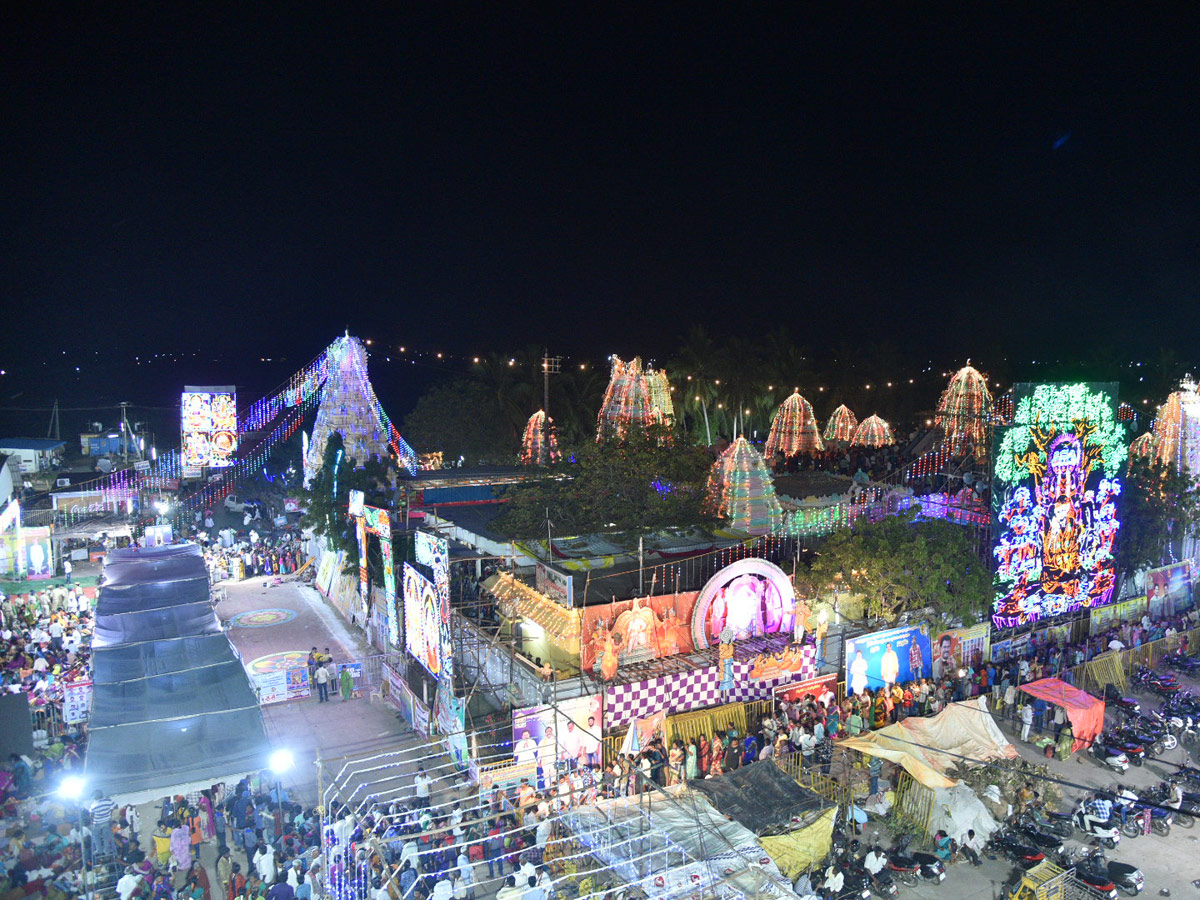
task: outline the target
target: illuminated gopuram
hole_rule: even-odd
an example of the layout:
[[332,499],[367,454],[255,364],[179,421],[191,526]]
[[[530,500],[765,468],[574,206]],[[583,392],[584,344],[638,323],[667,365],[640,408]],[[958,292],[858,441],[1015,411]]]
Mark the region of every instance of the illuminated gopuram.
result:
[[641,359],[636,357],[626,363],[614,355],[612,359],[612,373],[598,416],[596,442],[624,441],[631,429],[642,429],[654,425],[671,426],[675,420],[670,385],[665,372],[648,367],[644,368]]

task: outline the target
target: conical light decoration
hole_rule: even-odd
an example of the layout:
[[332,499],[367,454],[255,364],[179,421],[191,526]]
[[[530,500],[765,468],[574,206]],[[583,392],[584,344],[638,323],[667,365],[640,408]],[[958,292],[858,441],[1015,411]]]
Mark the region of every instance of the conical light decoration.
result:
[[855,432],[858,426],[858,420],[852,411],[844,405],[840,405],[832,414],[827,423],[824,434],[824,441],[832,443],[850,444],[854,437]]
[[966,365],[952,376],[938,403],[935,425],[941,432],[943,443],[953,452],[958,452],[965,447],[979,448],[986,452],[987,424],[992,412],[992,399],[984,376],[969,364]]
[[778,452],[788,459],[802,453],[812,454],[822,452],[824,447],[816,420],[810,403],[797,390],[784,401],[776,411],[764,449],[764,457],[771,460]]
[[705,506],[709,513],[726,519],[732,528],[753,534],[765,534],[773,532],[779,527],[782,516],[782,508],[775,491],[772,476],[761,454],[743,437],[738,437],[714,463],[708,479]]
[[652,425],[670,426],[674,420],[671,388],[665,372],[655,370],[651,368],[643,369],[642,361],[636,357],[626,362],[613,355],[611,376],[598,417],[597,428],[597,442],[626,440],[631,428],[645,428]]
[[556,431],[552,418],[546,416],[544,411],[540,410],[530,417],[524,431],[520,461],[523,465],[532,465],[541,466],[556,463],[559,459]]
[[890,427],[886,421],[876,415],[872,415],[861,422],[856,430],[852,443],[852,445],[876,448],[893,444],[895,440]]
[[1180,389],[1170,394],[1166,402],[1159,410],[1152,427],[1154,438],[1153,453],[1160,462],[1173,464],[1180,473],[1200,474],[1200,398],[1195,383],[1189,377],[1180,383]]
[[1156,445],[1155,437],[1153,431],[1148,431],[1135,439],[1130,443],[1128,451],[1128,456],[1131,463],[1138,458],[1148,458],[1155,455]]
[[306,485],[323,463],[326,445],[332,432],[340,433],[344,443],[346,457],[355,460],[358,467],[363,467],[372,458],[387,459],[389,443],[392,439],[390,423],[384,423],[381,409],[367,376],[367,353],[361,341],[347,334],[328,347],[328,376],[322,389],[320,404],[304,465]]

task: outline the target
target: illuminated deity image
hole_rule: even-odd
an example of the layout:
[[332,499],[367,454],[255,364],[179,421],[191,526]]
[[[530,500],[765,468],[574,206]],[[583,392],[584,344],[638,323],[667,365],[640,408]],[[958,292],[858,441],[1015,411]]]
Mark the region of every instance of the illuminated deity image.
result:
[[744,574],[735,578],[722,588],[713,601],[709,626],[710,641],[727,626],[733,633],[734,639],[738,640],[756,635],[774,633],[784,630],[791,630],[793,614],[791,609],[785,609],[785,602],[778,589],[769,579],[753,574]]
[[1006,591],[997,598],[995,621],[1002,628],[1109,602],[1115,582],[1115,568],[1111,549],[1119,526],[1115,506],[1121,488],[1117,479],[1097,477],[1105,462],[1100,444],[1091,440],[1098,426],[1079,420],[1072,422],[1073,433],[1043,427],[1037,423],[1027,428],[1032,446],[1015,457],[1017,467],[1027,473],[1025,482],[1008,489],[998,515],[1003,531],[993,552],[998,564],[996,580]]

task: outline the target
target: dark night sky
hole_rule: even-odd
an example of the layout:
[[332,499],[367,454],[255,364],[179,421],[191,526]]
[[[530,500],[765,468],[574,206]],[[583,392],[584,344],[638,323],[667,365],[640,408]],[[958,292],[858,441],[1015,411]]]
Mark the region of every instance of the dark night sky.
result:
[[127,346],[311,357],[344,327],[385,342],[467,353],[545,343],[565,353],[669,353],[690,322],[748,336],[784,324],[806,348],[877,336],[941,356],[1062,352],[1126,341],[1142,350],[1166,342],[1190,360],[1200,319],[1198,51],[1192,24],[1066,5],[966,4],[953,15],[873,7],[837,20],[762,11],[698,16],[692,8],[598,19],[565,7],[546,15],[513,5],[463,6],[441,20],[393,12],[347,18],[339,3],[320,13],[252,19],[244,3],[194,15],[137,4],[67,16],[59,4],[28,4],[2,13],[0,64],[5,86],[0,141],[0,293],[6,313],[5,361],[35,350]]

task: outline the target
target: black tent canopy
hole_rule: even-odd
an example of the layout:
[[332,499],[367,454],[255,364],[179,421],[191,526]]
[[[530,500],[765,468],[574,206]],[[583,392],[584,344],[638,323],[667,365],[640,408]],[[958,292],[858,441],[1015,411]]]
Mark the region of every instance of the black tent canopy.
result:
[[119,682],[153,675],[174,673],[223,663],[229,659],[230,645],[227,637],[223,634],[181,637],[118,645],[95,650],[92,657],[93,678],[95,682]]

